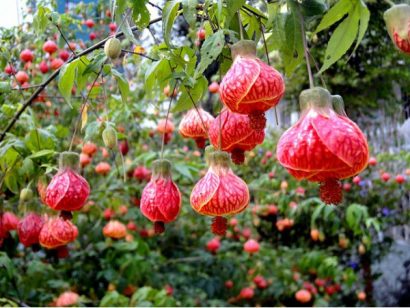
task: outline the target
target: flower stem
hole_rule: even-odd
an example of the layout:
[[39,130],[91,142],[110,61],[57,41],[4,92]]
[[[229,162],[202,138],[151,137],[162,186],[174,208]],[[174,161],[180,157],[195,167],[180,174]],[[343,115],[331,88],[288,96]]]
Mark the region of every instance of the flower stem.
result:
[[239,27],[240,35],[240,39],[242,40],[244,39],[243,26],[240,14],[240,13],[239,9],[237,12]]
[[171,107],[173,99],[174,99],[174,94],[177,87],[178,81],[176,81],[176,82],[171,93],[171,96],[167,111],[165,123],[165,129],[163,135],[161,147],[161,151],[160,156],[161,160],[163,160],[164,144],[165,146],[166,130],[168,121]]
[[309,56],[308,53],[309,53],[307,43],[305,30],[304,25],[304,19],[302,13],[298,12],[300,13],[301,31],[302,38],[304,49],[304,54],[306,62],[309,79],[309,83],[311,89],[312,88],[314,87],[314,82],[310,64]]

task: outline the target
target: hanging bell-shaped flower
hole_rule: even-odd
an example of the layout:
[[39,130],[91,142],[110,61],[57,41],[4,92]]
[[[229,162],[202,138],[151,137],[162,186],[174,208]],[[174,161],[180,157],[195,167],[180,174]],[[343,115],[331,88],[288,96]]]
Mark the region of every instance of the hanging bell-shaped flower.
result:
[[179,125],[179,133],[185,138],[190,138],[194,139],[196,143],[199,148],[205,148],[205,142],[207,138],[207,132],[210,125],[214,119],[213,116],[201,108],[195,109],[195,108],[188,111],[183,117]]
[[226,152],[220,151],[206,153],[206,159],[209,164],[209,168],[206,174],[193,188],[190,198],[192,208],[201,215],[206,215],[215,217],[211,227],[213,233],[217,235],[224,235],[227,228],[227,221],[226,216],[237,214],[243,211],[248,206],[250,197],[248,187],[242,179],[235,175],[230,167],[230,157]]
[[72,152],[64,152],[60,154],[60,164],[58,173],[53,177],[47,188],[45,201],[48,206],[54,210],[69,211],[76,211],[81,209],[85,204],[90,192],[90,188],[88,182],[83,177],[78,174],[79,166],[79,154]]
[[40,233],[39,238],[40,245],[48,249],[53,249],[62,246],[66,245],[76,239],[78,235],[78,230],[76,226],[68,219],[58,216],[54,217],[48,218],[46,222],[43,226]]
[[140,209],[143,215],[155,224],[154,225],[155,233],[159,234],[165,232],[165,224],[174,221],[177,217],[181,208],[181,194],[176,184],[172,181],[171,164],[168,160],[161,159],[153,162],[152,167],[152,174],[150,182],[145,187],[142,193],[141,198]]
[[256,57],[256,42],[249,40],[243,40],[238,42],[231,47],[233,62],[232,66],[224,77],[220,85],[220,96],[223,103],[233,112],[249,115],[251,127],[258,130],[263,130],[266,123],[266,119],[264,113],[269,109],[277,105],[284,94],[285,90],[285,86],[283,78],[279,72]]
[[232,161],[236,164],[242,164],[245,159],[245,151],[249,151],[253,149],[264,141],[265,134],[263,130],[255,130],[251,128],[249,116],[244,115],[232,112],[227,109],[223,109],[216,119],[212,123],[209,128],[209,139],[214,148],[218,148],[231,154]]
[[[337,113],[332,109],[332,98],[329,92],[322,88],[318,87],[301,92],[300,101],[302,114],[298,122],[286,131],[279,140],[277,148],[277,159],[295,178],[321,183],[320,192],[321,198],[325,203],[339,204],[342,200],[342,188],[339,180],[351,177],[359,173],[367,166],[369,155],[368,145],[364,135],[357,125],[346,116]],[[338,103],[335,98],[333,104]]]
[[406,4],[399,4],[393,6],[384,13],[384,19],[386,23],[387,30],[393,42],[398,49],[407,54],[410,54],[410,5]]

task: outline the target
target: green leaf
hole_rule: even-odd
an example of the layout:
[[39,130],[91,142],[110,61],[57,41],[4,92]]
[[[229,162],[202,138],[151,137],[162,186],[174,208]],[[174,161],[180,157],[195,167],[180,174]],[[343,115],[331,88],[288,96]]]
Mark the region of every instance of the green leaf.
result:
[[68,104],[72,107],[70,103],[72,93],[72,89],[74,85],[75,78],[77,65],[78,65],[78,61],[74,61],[72,62],[64,65],[61,69],[59,74],[58,87],[60,92]]
[[47,149],[54,150],[55,148],[55,142],[53,136],[47,131],[43,129],[34,129],[27,135],[25,139],[25,143],[30,150],[34,153],[41,151],[39,150]]
[[366,207],[358,204],[352,204],[347,208],[346,213],[346,220],[347,224],[356,234],[359,233],[360,229],[360,224],[362,220],[366,220],[368,216],[367,209]]
[[246,0],[228,0],[226,1],[227,5],[227,8],[229,13],[225,21],[226,24],[229,25],[230,20],[241,7],[245,4]]
[[129,92],[129,84],[128,82],[121,73],[114,69],[112,69],[112,73],[113,75],[116,79],[118,84],[122,99],[123,103],[126,103]]
[[82,57],[74,61],[78,61],[77,67],[76,78],[77,91],[82,91],[85,87],[87,83],[88,77],[90,76],[89,73],[85,73],[86,68],[87,68],[90,63],[90,61],[86,56],[82,56]]
[[183,10],[183,15],[188,24],[189,24],[190,28],[195,29],[196,25],[197,16],[197,12],[196,7],[198,3],[198,0],[182,0]]
[[90,140],[94,140],[100,136],[102,132],[102,127],[103,127],[100,122],[95,122],[97,121],[93,122],[92,122],[87,125],[85,131],[85,135],[84,140],[86,141]]
[[316,33],[328,28],[344,17],[351,10],[353,6],[352,0],[340,0],[341,1],[337,1],[335,5],[328,11],[322,19],[315,32]]
[[363,1],[359,1],[359,5],[358,8],[360,12],[359,32],[358,35],[356,45],[352,53],[354,53],[360,44],[366,32],[369,23],[370,17],[370,13],[366,5]]
[[316,221],[319,217],[321,214],[321,213],[326,206],[324,203],[321,203],[320,205],[316,207],[311,217],[311,226],[314,227],[316,226]]
[[297,5],[292,1],[288,1],[290,12],[286,17],[285,24],[285,28],[286,38],[285,45],[282,51],[284,60],[285,68],[285,72],[287,76],[291,75],[299,64],[303,61],[304,57],[304,50],[301,30],[301,26],[299,14]]
[[[1,276],[8,276],[9,280],[10,279],[14,276],[15,270],[13,263],[9,257],[8,256],[6,252],[0,252],[0,267],[2,275]],[[6,274],[7,275],[4,275],[4,269]]]
[[128,307],[129,305],[129,299],[125,296],[120,294],[116,291],[112,291],[105,294],[100,303],[100,307],[113,307],[117,306]]
[[162,27],[165,44],[171,48],[175,47],[171,44],[170,38],[170,34],[175,20],[178,15],[178,11],[181,0],[178,0],[167,1],[163,9],[162,14]]
[[6,186],[9,190],[15,194],[17,194],[19,191],[16,174],[13,173],[15,172],[8,172],[5,177],[4,180],[4,182]]
[[325,12],[327,8],[326,4],[324,0],[303,0],[301,4],[301,11],[306,20],[307,19],[321,15]]
[[33,161],[28,157],[26,157],[23,161],[21,166],[19,169],[19,174],[22,175],[29,177],[33,174],[34,170],[35,170]]
[[45,149],[47,150],[41,150],[27,157],[28,158],[33,159],[42,157],[47,156],[51,156],[56,154],[57,153],[53,150],[49,150]]
[[183,176],[191,180],[193,180],[192,174],[191,174],[190,170],[185,163],[175,163],[174,166],[175,170]]
[[7,93],[11,91],[11,86],[9,82],[5,81],[1,81],[0,84],[0,93]]
[[47,27],[49,22],[49,19],[47,15],[49,13],[49,9],[42,7],[44,6],[39,6],[37,9],[37,11],[33,19],[33,23],[34,29],[37,34],[43,34]]
[[219,30],[207,38],[206,39],[201,49],[201,57],[195,73],[195,79],[197,79],[207,68],[212,62],[216,60],[222,51],[225,44],[225,38],[223,30]]
[[146,6],[148,1],[146,0],[140,0],[136,1],[131,1],[132,5],[133,15],[132,14],[135,25],[140,29],[141,29],[145,28],[149,23],[150,19],[150,13],[147,7]]
[[261,24],[256,16],[248,14],[241,12],[241,17],[243,25],[246,31],[247,36],[251,39],[257,41],[260,39],[261,35]]
[[[222,18],[223,16],[223,0],[217,0],[217,12],[216,16],[218,21],[218,24],[223,24]],[[232,12],[235,13],[235,11]]]
[[268,25],[272,25],[271,28],[271,35],[267,37],[267,43],[269,50],[274,49],[279,50],[283,50],[286,43],[286,35],[285,28],[287,16],[288,15],[281,12],[281,5],[278,3],[269,3],[268,8],[269,18],[267,22]]
[[91,73],[98,73],[101,69],[104,63],[107,59],[107,57],[103,51],[99,51],[101,52],[96,53],[91,62],[88,64],[83,72],[83,76],[84,75]]
[[163,80],[158,80],[158,76],[167,76],[171,74],[171,71],[169,63],[167,59],[162,59],[159,61],[153,62],[146,71],[145,74],[145,92],[150,93],[155,85],[156,84]]
[[344,55],[352,45],[357,36],[360,18],[359,11],[360,10],[354,9],[354,11],[352,12],[341,22],[333,33],[329,41],[328,45],[326,49],[324,62],[322,67],[319,72],[319,74],[327,69]]
[[194,85],[191,88],[184,85],[181,89],[181,94],[176,104],[172,110],[174,112],[179,112],[194,108],[194,102],[198,106],[199,101],[203,96],[205,92],[206,94],[208,84],[206,78],[202,76],[196,80]]
[[[135,44],[138,45],[139,43],[136,39],[134,35],[130,25],[127,19],[123,19],[123,21],[119,24],[121,25],[121,29],[123,32],[126,38]],[[139,1],[134,1],[137,2]]]

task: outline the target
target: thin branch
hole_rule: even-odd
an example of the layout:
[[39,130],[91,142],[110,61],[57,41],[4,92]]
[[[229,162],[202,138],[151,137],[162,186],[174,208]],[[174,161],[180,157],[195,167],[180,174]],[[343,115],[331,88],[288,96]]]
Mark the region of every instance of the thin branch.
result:
[[24,93],[22,91],[22,84],[17,80],[16,76],[16,72],[14,68],[14,67],[10,61],[9,64],[9,65],[12,69],[12,75],[16,82],[18,88],[17,89],[20,93],[20,94],[24,100]]
[[148,1],[148,4],[156,8],[162,12],[162,8],[155,4],[150,1]]
[[102,64],[101,68],[93,82],[88,93],[87,92],[87,96],[82,104],[79,115],[75,124],[75,126],[72,138],[69,146],[69,150],[67,151],[71,151],[75,136],[76,136],[77,130],[81,120],[82,116],[84,110],[87,105],[90,94],[94,86],[102,71],[103,67],[103,65]]
[[69,43],[67,38],[66,37],[58,24],[54,24],[58,30],[61,36],[74,56],[76,56],[76,52],[75,51],[71,46]]
[[13,88],[10,90],[14,91],[15,90],[19,91],[31,89],[40,87],[43,85],[41,84],[37,84],[39,85],[35,85],[24,87]]
[[299,12],[300,16],[301,28],[301,32],[304,49],[304,54],[306,62],[309,79],[309,83],[311,89],[312,88],[314,87],[314,82],[312,73],[310,63],[308,52],[308,48],[305,31],[304,24],[304,20],[303,16],[301,12]]
[[[264,28],[260,18],[258,18],[259,23],[262,36],[264,47],[265,52],[267,60],[269,66],[271,65],[269,55],[268,49],[264,32]],[[279,124],[277,110],[276,106],[275,105],[274,110],[276,125],[278,126]]]
[[167,133],[165,132],[167,128],[168,121],[171,107],[172,103],[173,100],[175,96],[174,95],[176,89],[178,84],[178,81],[176,81],[176,82],[173,89],[171,93],[171,96],[167,111],[165,123],[165,127],[162,140],[160,157],[161,159],[162,160],[163,160],[163,156],[165,141],[166,135]]
[[[315,67],[318,72],[318,73],[320,72],[320,68],[319,68],[318,64],[310,51],[309,49],[308,52],[308,53],[313,62]],[[327,86],[322,74],[319,74],[319,78],[320,78],[321,81],[323,86],[327,89]]]
[[[0,142],[4,139],[8,131],[12,128],[19,118],[35,99],[47,86],[52,81],[56,78],[60,71],[62,67],[53,72],[49,77],[25,102],[20,109],[14,116],[0,135]],[[78,58],[88,54],[97,49],[101,48],[110,37],[108,37],[92,46],[77,54],[65,63],[70,63]],[[162,20],[162,17],[157,17],[159,18],[154,19],[149,22],[149,26],[150,25],[154,24]],[[118,38],[124,36],[124,32],[119,32],[114,36]],[[130,28],[132,32],[133,32],[138,30],[138,26],[134,26]]]
[[262,18],[266,20],[269,19],[266,16],[259,14],[258,13],[251,10],[247,7],[246,6],[242,6],[241,10],[246,10],[256,16],[260,18]]
[[238,9],[237,14],[238,19],[240,34],[240,39],[243,40],[244,38],[244,31],[242,22],[240,12]]
[[154,33],[150,27],[148,26],[147,28],[153,38],[155,44],[159,44],[159,42],[155,35],[154,34]]
[[206,125],[205,124],[203,119],[195,102],[191,94],[189,89],[185,86],[185,88],[190,99],[199,117],[204,130],[208,137],[208,130]]
[[123,49],[121,51],[132,54],[138,55],[142,57],[146,58],[152,61],[158,61],[160,60],[152,58],[149,56],[145,55],[145,54],[132,51]]

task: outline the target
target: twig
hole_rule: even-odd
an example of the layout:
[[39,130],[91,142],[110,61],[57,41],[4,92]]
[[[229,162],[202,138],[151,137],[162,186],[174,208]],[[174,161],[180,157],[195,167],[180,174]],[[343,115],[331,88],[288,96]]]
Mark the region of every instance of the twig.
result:
[[246,10],[256,16],[260,18],[262,18],[266,20],[269,19],[266,16],[259,14],[258,13],[251,10],[247,7],[246,6],[242,6],[241,10],[242,8],[242,10]]
[[82,114],[86,106],[91,92],[94,86],[102,71],[103,67],[103,64],[102,66],[96,77],[93,82],[88,93],[87,92],[87,96],[82,104],[80,112],[76,122],[75,125],[74,131],[71,140],[68,151],[71,151],[74,139],[76,135],[79,124],[82,117]]
[[244,36],[243,30],[243,26],[240,14],[240,12],[238,9],[237,13],[239,26],[240,34],[240,39],[243,40]]
[[[20,110],[16,113],[3,131],[0,136],[0,142],[4,139],[8,131],[12,128],[19,118],[24,112],[31,104],[34,100],[44,88],[46,88],[49,83],[54,80],[59,73],[62,67],[53,72],[50,76],[26,101],[22,106]],[[97,49],[101,48],[110,37],[108,37],[92,46],[77,54],[65,63],[70,63],[78,58],[88,54]],[[149,26],[150,25],[154,24],[162,20],[162,17],[157,17],[159,18],[154,19],[149,22]],[[124,32],[120,32],[115,35],[116,38],[124,36]],[[134,26],[130,28],[132,32],[133,32],[138,30],[138,26]]]
[[[320,68],[319,68],[317,63],[310,51],[308,49],[308,53],[313,62],[315,67],[318,72],[320,71]],[[319,74],[319,77],[325,89],[326,88],[327,90],[327,86],[322,74]]]
[[312,88],[314,87],[313,75],[312,74],[309,57],[308,54],[308,48],[307,44],[305,31],[304,24],[304,20],[303,16],[301,12],[299,12],[300,16],[301,28],[301,32],[304,49],[304,54],[306,62],[309,79],[309,83],[311,89]]
[[54,24],[58,30],[60,34],[70,50],[74,56],[76,56],[76,52],[75,51],[70,45],[67,38],[65,36],[63,32],[59,26],[58,24]]
[[36,85],[28,86],[23,88],[23,87],[13,88],[10,90],[15,90],[20,91],[30,89],[37,88],[42,86],[42,84],[38,84],[40,85]]
[[156,8],[162,12],[162,8],[155,4],[150,1],[148,1],[148,4]]
[[145,54],[132,51],[123,49],[121,51],[132,54],[135,54],[148,59],[152,61],[160,61],[157,59],[152,58],[149,56],[145,55]]
[[[269,66],[271,65],[269,55],[266,41],[264,33],[264,29],[261,22],[260,18],[258,19],[260,26],[260,28],[263,40],[265,52],[267,60]],[[275,105],[274,110],[276,125],[278,126],[279,124],[277,110]]]
[[195,102],[196,101],[194,101],[189,89],[185,86],[185,88],[189,97],[201,121],[203,128],[207,135],[208,135],[208,130],[201,115],[197,106]]
[[165,137],[167,133],[166,134],[167,125],[169,117],[171,107],[173,99],[174,99],[174,94],[177,87],[178,81],[176,81],[176,82],[173,89],[171,93],[171,96],[167,111],[165,123],[165,126],[162,140],[160,157],[161,159],[162,160],[163,160],[163,156],[165,141]]

